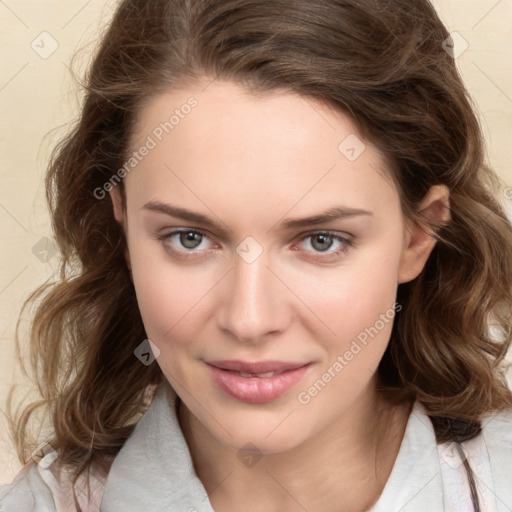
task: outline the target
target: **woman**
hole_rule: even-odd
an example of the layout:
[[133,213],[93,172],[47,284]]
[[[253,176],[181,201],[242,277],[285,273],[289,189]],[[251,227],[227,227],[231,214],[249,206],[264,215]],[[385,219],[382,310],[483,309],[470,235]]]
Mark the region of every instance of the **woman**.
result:
[[[507,510],[512,507],[509,473],[512,468],[512,397],[502,365],[510,341],[512,228],[495,198],[498,180],[483,161],[482,135],[447,44],[449,35],[428,1],[169,0],[164,2],[123,1],[120,5],[87,76],[87,94],[78,124],[55,151],[46,182],[55,233],[62,255],[61,281],[34,294],[42,298],[31,330],[33,357],[42,399],[12,422],[24,470],[0,494],[0,511],[34,510],[345,511]],[[37,406],[47,406],[56,435],[28,461],[26,431],[31,413]]]

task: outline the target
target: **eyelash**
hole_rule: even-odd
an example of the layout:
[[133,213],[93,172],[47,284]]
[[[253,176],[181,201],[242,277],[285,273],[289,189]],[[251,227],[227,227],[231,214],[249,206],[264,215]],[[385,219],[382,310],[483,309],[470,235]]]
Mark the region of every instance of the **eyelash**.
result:
[[[337,250],[328,252],[315,251],[319,256],[313,257],[313,259],[321,260],[325,260],[348,252],[349,248],[355,245],[354,239],[344,237],[336,233],[328,231],[316,231],[314,232],[308,233],[299,240],[302,241],[315,236],[322,235],[338,241],[343,244]],[[165,243],[171,238],[182,233],[192,233],[197,234],[205,238],[209,238],[208,234],[198,229],[187,228],[183,228],[159,235],[156,237],[161,243],[166,251],[174,254],[181,258],[187,259],[197,257],[192,254],[201,252],[202,251],[190,250],[189,251],[172,249]]]

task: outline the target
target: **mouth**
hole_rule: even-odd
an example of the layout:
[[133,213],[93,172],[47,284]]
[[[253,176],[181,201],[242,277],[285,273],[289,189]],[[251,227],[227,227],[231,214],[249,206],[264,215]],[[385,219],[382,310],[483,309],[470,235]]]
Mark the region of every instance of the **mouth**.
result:
[[254,362],[232,361],[212,361],[206,363],[214,381],[221,390],[229,396],[239,401],[251,403],[262,403],[276,399],[288,391],[302,379],[312,363],[269,361]]
[[274,371],[262,373],[249,373],[240,371],[230,370],[225,370],[234,373],[246,378],[251,377],[266,378],[271,377],[275,375],[278,375],[285,372],[274,372]]

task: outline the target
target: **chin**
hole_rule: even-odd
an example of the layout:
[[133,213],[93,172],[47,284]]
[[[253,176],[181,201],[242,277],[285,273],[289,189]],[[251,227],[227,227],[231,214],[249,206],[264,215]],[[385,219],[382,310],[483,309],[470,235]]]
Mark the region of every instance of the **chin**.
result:
[[303,421],[295,422],[290,421],[293,414],[288,411],[263,415],[260,411],[253,414],[230,414],[229,417],[224,416],[222,426],[209,424],[205,426],[220,443],[237,451],[242,450],[250,450],[250,445],[254,445],[260,453],[266,455],[285,452],[298,446],[308,439],[310,431]]

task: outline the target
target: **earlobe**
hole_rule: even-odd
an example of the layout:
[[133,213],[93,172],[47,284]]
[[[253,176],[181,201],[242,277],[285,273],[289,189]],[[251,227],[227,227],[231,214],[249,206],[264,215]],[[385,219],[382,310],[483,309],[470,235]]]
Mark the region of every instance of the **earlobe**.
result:
[[437,225],[445,225],[451,220],[449,198],[449,189],[443,185],[434,185],[429,191],[422,202],[418,210],[421,216],[426,221],[410,221],[404,234],[404,246],[398,272],[398,283],[403,283],[408,282],[416,278],[422,271],[437,241],[434,236],[433,228],[428,224],[431,222]]

